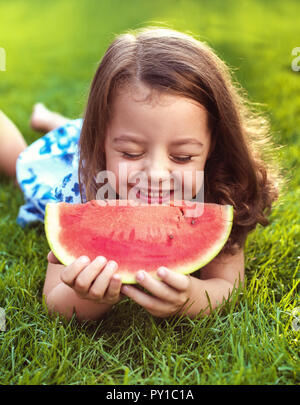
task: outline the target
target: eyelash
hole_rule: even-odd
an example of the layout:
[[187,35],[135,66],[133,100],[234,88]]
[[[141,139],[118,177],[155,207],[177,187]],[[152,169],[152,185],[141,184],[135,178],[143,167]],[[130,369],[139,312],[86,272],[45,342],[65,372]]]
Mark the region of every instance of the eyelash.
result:
[[[138,155],[131,154],[123,152],[123,157],[125,157],[131,159],[137,158],[142,156],[142,154]],[[183,158],[181,157],[175,157],[173,158],[181,162],[186,162],[191,161],[191,157],[193,156],[188,156]]]

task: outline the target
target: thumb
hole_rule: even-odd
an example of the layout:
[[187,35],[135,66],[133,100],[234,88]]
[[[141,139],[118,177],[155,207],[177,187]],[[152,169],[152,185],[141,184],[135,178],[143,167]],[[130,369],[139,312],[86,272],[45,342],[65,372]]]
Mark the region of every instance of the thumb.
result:
[[56,257],[52,251],[50,251],[47,256],[48,262],[50,263],[57,264],[61,264],[61,263]]

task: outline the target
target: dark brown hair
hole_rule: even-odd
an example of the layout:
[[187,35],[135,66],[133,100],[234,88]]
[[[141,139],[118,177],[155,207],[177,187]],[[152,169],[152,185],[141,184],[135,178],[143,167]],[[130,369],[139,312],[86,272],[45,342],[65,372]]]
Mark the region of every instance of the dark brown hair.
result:
[[106,169],[104,145],[106,129],[112,115],[112,103],[115,91],[125,84],[140,82],[159,92],[168,93],[192,99],[204,106],[208,113],[212,136],[211,149],[205,166],[204,177],[204,189],[205,201],[221,204],[231,204],[234,208],[234,217],[232,231],[223,251],[233,253],[244,244],[248,233],[259,223],[265,226],[269,223],[266,217],[273,202],[278,196],[280,176],[270,162],[272,148],[267,120],[259,114],[253,112],[244,92],[233,80],[229,69],[221,59],[213,52],[209,46],[190,35],[166,28],[148,27],[118,35],[109,47],[103,57],[92,82],[79,143],[80,154],[79,167],[79,178],[81,198],[85,187],[86,201],[95,199],[97,189],[95,177],[98,172]]

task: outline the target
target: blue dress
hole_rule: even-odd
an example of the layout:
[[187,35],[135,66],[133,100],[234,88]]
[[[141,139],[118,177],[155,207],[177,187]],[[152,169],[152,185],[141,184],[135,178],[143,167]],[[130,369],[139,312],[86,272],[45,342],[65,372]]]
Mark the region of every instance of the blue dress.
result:
[[[45,214],[45,207],[48,202],[56,202],[81,203],[78,176],[78,169],[79,157],[78,144],[83,120],[81,118],[73,120],[41,137],[25,149],[19,156],[16,163],[16,174],[17,180],[24,194],[25,204],[20,207],[17,219],[17,223],[23,228],[28,224],[39,221],[43,222]],[[83,195],[83,202],[86,201],[85,195]]]

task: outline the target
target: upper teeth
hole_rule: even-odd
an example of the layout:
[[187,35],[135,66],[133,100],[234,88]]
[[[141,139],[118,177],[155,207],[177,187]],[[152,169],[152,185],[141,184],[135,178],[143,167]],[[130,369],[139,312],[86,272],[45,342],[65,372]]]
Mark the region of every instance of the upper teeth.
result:
[[141,190],[140,189],[141,194],[147,197],[149,196],[152,197],[163,197],[167,195],[168,193],[168,191],[160,192],[162,191],[158,192],[148,192],[148,193]]

